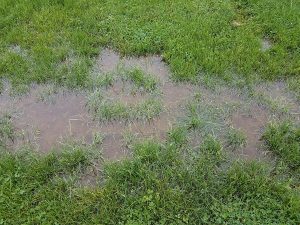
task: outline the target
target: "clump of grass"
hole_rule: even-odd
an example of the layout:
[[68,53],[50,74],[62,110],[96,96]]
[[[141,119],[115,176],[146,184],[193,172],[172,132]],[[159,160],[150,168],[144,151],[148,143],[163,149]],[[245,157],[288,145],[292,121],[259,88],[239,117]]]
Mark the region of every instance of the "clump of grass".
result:
[[258,94],[254,94],[254,98],[260,103],[264,105],[268,108],[274,112],[282,113],[285,114],[289,112],[289,110],[287,106],[286,106],[281,102],[275,99],[273,99],[261,93],[256,93]]
[[187,106],[188,114],[186,119],[185,124],[188,129],[192,129],[198,132],[201,136],[212,135],[218,135],[226,129],[227,125],[225,124],[225,120],[231,113],[234,107],[230,105],[219,106],[208,103],[202,102],[189,102]]
[[98,132],[96,132],[93,134],[92,145],[95,146],[99,146],[103,144],[104,137],[102,133]]
[[151,98],[150,99],[146,99],[146,100],[139,103],[135,106],[131,107],[131,110],[133,114],[133,118],[143,119],[150,120],[156,117],[160,114],[163,109],[163,107],[161,101],[157,99]]
[[193,98],[194,96],[194,98],[196,102],[200,102],[202,98],[202,96],[201,92],[195,92]]
[[227,146],[233,149],[234,150],[241,148],[246,146],[247,142],[247,138],[245,134],[241,131],[233,128],[230,128],[225,137]]
[[102,74],[99,74],[94,76],[94,78],[92,78],[90,82],[91,82],[91,86],[94,87],[99,88],[103,87],[107,87],[112,86],[116,79],[115,74],[111,73],[106,73]]
[[109,121],[119,119],[131,120],[140,119],[150,120],[159,115],[162,110],[162,106],[161,101],[153,98],[150,98],[140,102],[135,105],[127,105],[121,102],[114,102],[110,99],[105,99],[102,94],[100,90],[96,91],[88,97],[87,107],[97,120],[103,121],[105,120]]
[[88,95],[87,99],[87,103],[86,105],[89,111],[91,111],[93,114],[97,112],[97,110],[101,104],[101,103],[104,99],[103,95],[101,90],[98,89],[96,90],[89,95]]
[[176,146],[177,147],[182,147],[186,145],[188,141],[188,133],[185,127],[179,127],[181,126],[173,128],[168,132],[168,140],[171,144]]
[[199,116],[196,115],[192,115],[194,116],[190,116],[188,119],[187,124],[188,129],[195,129],[193,130],[199,129],[205,125],[205,122],[203,121],[202,120]]
[[215,138],[214,136],[210,135],[208,135],[204,140],[201,146],[200,147],[200,152],[205,156],[212,157],[213,160],[215,160],[215,163],[220,161],[221,160],[223,155],[222,150],[223,149],[220,141]]
[[263,136],[263,140],[264,140],[269,151],[273,152],[289,166],[293,170],[300,170],[300,128],[294,125],[289,122],[285,122],[281,123],[271,123],[267,128]]
[[95,109],[95,118],[96,118],[101,121],[102,120],[107,120],[109,121],[119,119],[129,119],[131,110],[132,109],[128,107],[124,104],[120,102],[113,102],[110,100],[103,100],[100,105],[97,106],[97,109]]
[[125,79],[127,79],[131,81],[137,88],[145,90],[147,92],[151,92],[157,89],[158,81],[154,77],[149,74],[145,74],[141,69],[136,68],[128,71],[125,71]]
[[125,130],[122,134],[122,137],[124,142],[124,146],[128,148],[132,148],[132,147],[135,142],[137,137],[136,138],[136,134],[135,134],[129,130]]
[[14,139],[14,131],[11,119],[12,118],[8,115],[3,115],[5,116],[0,116],[0,146],[4,147],[5,146],[6,146],[9,141],[13,141]]

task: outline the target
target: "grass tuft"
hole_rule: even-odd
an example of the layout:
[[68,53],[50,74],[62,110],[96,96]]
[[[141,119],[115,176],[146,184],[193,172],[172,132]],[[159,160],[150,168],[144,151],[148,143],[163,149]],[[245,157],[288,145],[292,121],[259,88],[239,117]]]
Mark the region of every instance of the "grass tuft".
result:
[[131,81],[136,87],[140,89],[144,89],[147,92],[151,92],[156,90],[158,85],[158,81],[152,76],[148,74],[146,74],[141,70],[137,68],[127,71],[125,71],[125,79],[127,79]]
[[162,110],[162,105],[160,101],[156,99],[152,98],[147,99],[138,103],[134,105],[127,105],[123,103],[118,101],[114,102],[110,99],[104,98],[101,91],[97,90],[88,97],[87,106],[89,110],[94,116],[94,118],[100,121],[108,121],[120,119],[131,120],[141,119],[144,120],[150,120],[159,115]]
[[8,143],[8,142],[12,142],[14,139],[14,131],[11,119],[12,118],[8,115],[3,115],[5,116],[0,116],[0,145],[1,147],[5,147]]
[[299,171],[300,167],[300,128],[294,125],[289,122],[284,122],[282,123],[271,123],[267,128],[263,136],[263,138],[265,141],[267,148],[274,153],[288,165],[291,169]]
[[245,147],[247,143],[247,138],[245,134],[239,130],[233,128],[229,130],[225,138],[226,139],[226,143],[228,147],[230,147],[234,150],[236,150],[240,148]]

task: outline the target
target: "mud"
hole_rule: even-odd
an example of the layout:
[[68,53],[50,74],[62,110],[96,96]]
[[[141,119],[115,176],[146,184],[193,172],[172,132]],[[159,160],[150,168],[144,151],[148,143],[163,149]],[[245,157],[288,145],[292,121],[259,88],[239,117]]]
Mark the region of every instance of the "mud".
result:
[[[226,138],[225,135],[231,127],[239,130],[246,136],[247,142],[245,146],[241,148],[229,153],[232,157],[244,159],[262,159],[266,156],[260,139],[265,127],[269,121],[271,114],[266,108],[258,104],[240,91],[224,86],[216,88],[218,90],[213,90],[202,88],[201,91],[201,100],[199,104],[202,104],[204,108],[211,107],[216,110],[210,113],[217,113],[217,118],[205,116],[208,120],[217,125],[211,129],[215,136],[222,138]],[[196,147],[200,145],[202,141],[197,132],[192,134],[191,141],[191,146]]]
[[[167,65],[165,64],[160,56],[154,56],[135,58],[137,57],[123,58],[117,53],[109,49],[105,49],[98,58],[92,71],[107,72],[113,72],[117,73],[120,68],[130,69],[133,68],[138,68],[142,70],[146,73],[155,77],[158,81],[160,90],[157,98],[161,98],[163,107],[163,111],[159,117],[149,121],[132,121],[128,123],[122,121],[118,121],[104,125],[102,125],[102,132],[107,134],[103,144],[104,154],[109,158],[116,159],[128,154],[128,152],[124,146],[125,144],[122,136],[126,131],[138,138],[154,138],[161,141],[165,140],[167,132],[176,121],[180,117],[184,115],[183,103],[188,99],[192,97],[194,87],[187,84],[177,84],[171,81],[170,78],[171,74]],[[126,104],[136,104],[148,98],[150,94],[144,93],[133,93],[129,90],[133,90],[127,82],[116,81],[112,86],[106,90],[106,95],[113,101],[120,101]]]

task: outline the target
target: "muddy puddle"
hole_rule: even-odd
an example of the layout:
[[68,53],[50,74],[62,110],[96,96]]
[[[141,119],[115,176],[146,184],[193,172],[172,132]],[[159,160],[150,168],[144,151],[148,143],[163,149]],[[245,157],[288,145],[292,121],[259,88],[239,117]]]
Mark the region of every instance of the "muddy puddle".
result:
[[[103,137],[102,149],[104,158],[110,160],[118,160],[130,155],[128,144],[129,138],[151,138],[161,141],[166,140],[167,132],[179,121],[186,116],[186,105],[189,100],[195,99],[195,94],[199,94],[201,101],[197,103],[202,107],[212,106],[218,109],[226,108],[230,111],[228,115],[214,121],[228,127],[233,127],[243,132],[247,138],[247,145],[239,152],[233,153],[249,159],[260,158],[262,154],[260,137],[267,123],[270,119],[270,111],[256,103],[250,102],[238,92],[230,88],[224,87],[217,91],[213,91],[202,87],[183,83],[175,83],[170,80],[171,72],[160,56],[138,57],[122,57],[117,53],[109,49],[104,49],[97,59],[91,71],[91,76],[99,76],[104,73],[112,73],[117,71],[121,68],[138,68],[158,79],[159,94],[155,97],[161,101],[163,108],[161,113],[156,117],[150,120],[132,120],[128,121],[118,120],[102,122],[94,120],[87,108],[87,100],[90,92],[76,92],[59,88],[55,91],[47,85],[33,85],[30,92],[26,95],[19,97],[10,97],[9,92],[9,85],[4,85],[4,90],[0,97],[0,115],[6,113],[11,114],[16,132],[16,138],[11,147],[17,149],[26,144],[30,145],[41,152],[47,152],[53,149],[60,149],[60,145],[68,140],[80,140],[89,144],[93,143],[95,134]],[[112,85],[105,88],[105,94],[112,102],[117,101],[130,105],[135,105],[148,98],[150,94],[145,93],[133,92],[129,83],[116,80]],[[281,82],[267,86],[257,86],[257,91],[273,99],[281,99],[280,102],[287,104],[295,115],[299,115],[299,104],[293,101],[291,97],[282,92],[283,88]],[[201,142],[197,133],[195,138],[197,145]],[[202,119],[209,118],[206,113]]]
[[[186,100],[192,96],[193,91],[191,86],[186,84],[175,84],[170,79],[170,71],[159,56],[155,56],[139,58],[123,58],[113,51],[105,49],[97,60],[93,69],[93,73],[98,73],[109,72],[117,70],[121,63],[123,67],[130,68],[137,67],[154,76],[158,79],[161,92],[158,97],[162,101],[163,109],[159,117],[149,121],[140,120],[130,121],[126,121],[118,120],[110,122],[96,122],[89,113],[86,106],[88,93],[73,92],[65,90],[60,90],[51,94],[51,100],[43,101],[40,100],[41,93],[47,92],[47,86],[32,85],[31,92],[24,96],[16,98],[10,97],[7,90],[0,95],[0,113],[9,113],[12,117],[17,136],[13,146],[16,149],[26,144],[30,145],[42,152],[47,152],[53,149],[59,149],[60,144],[69,139],[80,139],[87,143],[92,143],[94,134],[99,134],[103,136],[103,141],[102,145],[104,158],[113,160],[122,158],[129,154],[124,137],[129,134],[137,138],[154,138],[160,140],[165,140],[167,132],[176,121],[177,118],[184,115],[183,104]],[[137,104],[147,98],[147,94],[132,93],[125,91],[122,82],[116,82],[106,89],[106,95],[110,97],[112,101],[120,101],[126,104]]]
[[[265,153],[263,149],[263,144],[260,139],[265,127],[270,120],[270,114],[264,107],[249,99],[237,90],[226,87],[220,87],[219,89],[214,91],[206,89],[202,89],[202,101],[203,107],[208,107],[212,109],[211,114],[217,114],[214,116],[203,115],[211,125],[210,131],[213,135],[221,138],[224,142],[224,146],[226,146],[226,135],[229,130],[233,128],[241,132],[246,138],[246,145],[228,153],[235,158],[250,160],[257,159],[262,159],[265,157]],[[194,133],[191,142],[192,146],[199,146],[202,142],[201,137],[200,139],[196,132],[196,136]],[[206,114],[209,114],[209,110]]]
[[262,147],[263,143],[260,139],[263,133],[264,129],[267,124],[269,120],[267,112],[263,110],[257,106],[253,106],[247,113],[239,111],[233,114],[232,119],[232,126],[236,129],[240,131],[245,134],[246,138],[247,138],[245,147],[239,150],[240,155],[244,158],[251,159],[260,159],[264,157],[264,152],[262,151]]
[[277,81],[279,82],[271,82],[258,85],[257,85],[255,89],[256,93],[263,97],[275,111],[279,111],[283,112],[288,115],[294,120],[300,122],[300,106],[299,102],[293,94],[288,92],[286,84],[283,82]]

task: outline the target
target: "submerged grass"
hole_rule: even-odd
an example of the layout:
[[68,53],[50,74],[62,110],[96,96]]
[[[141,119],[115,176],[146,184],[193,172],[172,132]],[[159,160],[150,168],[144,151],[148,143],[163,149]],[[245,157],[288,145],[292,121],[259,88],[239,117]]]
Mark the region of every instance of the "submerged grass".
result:
[[0,116],[0,150],[1,148],[1,147],[5,147],[8,143],[14,140],[14,131],[11,119],[9,115],[3,115],[5,116]]
[[100,90],[96,90],[95,92],[91,94],[88,98],[87,107],[92,114],[93,114],[94,118],[100,121],[108,121],[124,119],[125,120],[150,120],[159,115],[163,109],[162,103],[159,99],[153,98],[149,98],[138,103],[133,105],[130,104],[128,105],[117,100],[113,100],[108,98],[105,98]]
[[293,78],[292,78],[288,80],[288,85],[289,89],[293,91],[295,93],[296,97],[298,100],[299,102],[300,100],[300,77],[298,76]]
[[227,123],[226,125],[226,119],[237,109],[238,105],[234,104],[227,103],[222,106],[215,104],[212,102],[196,101],[192,101],[187,104],[187,108],[188,112],[187,117],[185,120],[185,125],[188,129],[193,130],[198,132],[200,136],[213,135],[219,136],[229,128]]
[[[179,80],[186,80],[195,79],[197,75],[205,74],[234,82],[235,77],[246,79],[249,84],[253,79],[260,78],[274,79],[299,76],[299,66],[300,6],[299,1],[282,1],[270,0],[254,1],[246,0],[208,1],[193,0],[191,1],[177,0],[172,3],[152,0],[146,3],[135,0],[125,1],[109,1],[101,2],[94,0],[89,1],[81,0],[75,2],[67,0],[59,1],[48,0],[20,1],[0,0],[0,76],[11,80],[14,88],[33,82],[43,83],[50,80],[71,87],[81,86],[85,87],[94,56],[98,54],[101,46],[110,46],[124,54],[144,55],[149,54],[162,54],[164,59],[170,66],[175,78]],[[261,44],[263,39],[268,39],[271,44],[269,49],[262,51]]]

